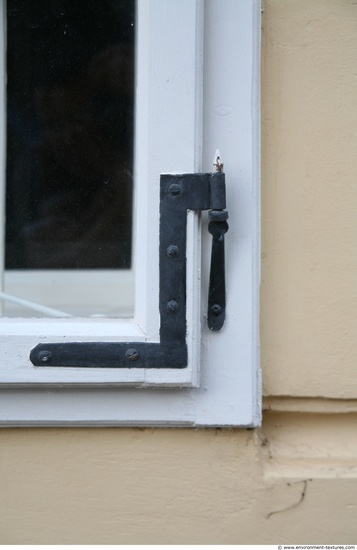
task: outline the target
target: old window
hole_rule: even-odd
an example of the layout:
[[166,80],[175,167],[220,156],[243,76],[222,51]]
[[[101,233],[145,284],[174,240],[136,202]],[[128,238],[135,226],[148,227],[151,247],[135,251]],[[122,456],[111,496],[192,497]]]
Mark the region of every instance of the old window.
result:
[[[139,0],[135,8],[135,89],[134,170],[132,263],[135,280],[135,306],[130,317],[109,312],[120,307],[117,292],[111,293],[104,310],[90,309],[87,317],[80,309],[69,312],[73,317],[36,318],[8,316],[1,317],[0,417],[3,425],[224,425],[247,426],[258,425],[260,416],[258,348],[259,223],[259,2],[229,0],[223,4],[215,0],[160,0],[153,2]],[[159,286],[159,205],[160,174],[208,172],[212,170],[212,158],[217,146],[221,150],[225,165],[230,228],[226,240],[227,319],[223,329],[215,334],[207,328],[206,317],[211,237],[207,230],[207,215],[189,210],[187,216],[187,252],[186,301],[188,362],[186,368],[172,369],[169,361],[160,368],[103,368],[34,366],[29,359],[30,349],[43,342],[121,342],[154,343],[160,341]],[[102,91],[91,104],[87,89],[83,103],[76,94],[76,82],[67,93],[60,88],[61,101],[75,103],[81,123],[86,124],[103,105]],[[107,264],[109,251],[103,265],[89,253],[81,266],[75,265],[78,287],[84,286],[84,271],[103,270],[103,277],[123,269],[123,260],[117,258],[115,267]],[[89,62],[97,65],[102,83],[112,62],[113,81],[126,71],[113,41],[115,53],[109,60],[99,53]],[[109,141],[120,139],[114,111],[107,116],[114,124]],[[72,189],[71,185],[58,200],[68,212]],[[59,272],[59,277],[73,269],[73,264],[60,264],[51,267]],[[27,246],[38,247],[38,257],[45,251],[44,242],[25,240]],[[130,154],[126,151],[119,164],[127,173]],[[98,137],[100,150],[110,156],[107,142]],[[70,162],[76,146],[74,140],[65,161]],[[119,224],[120,208],[113,207],[114,216]],[[35,225],[31,235],[41,235],[41,228]],[[13,221],[2,221],[3,232]],[[89,149],[97,138],[88,132],[90,138]],[[123,125],[130,132],[131,122],[126,120]],[[104,182],[108,185],[112,174],[106,174]],[[86,177],[91,178],[95,170],[93,166]],[[111,206],[102,199],[106,212]],[[21,272],[26,266],[22,264],[15,267]],[[13,256],[19,262],[15,244]]]

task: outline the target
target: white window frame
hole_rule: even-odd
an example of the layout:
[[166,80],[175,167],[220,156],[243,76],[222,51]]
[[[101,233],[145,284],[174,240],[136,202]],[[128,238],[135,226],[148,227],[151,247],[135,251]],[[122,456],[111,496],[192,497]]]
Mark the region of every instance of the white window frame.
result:
[[[0,319],[0,424],[4,426],[83,425],[199,426],[259,426],[261,408],[258,329],[260,256],[259,163],[259,88],[260,0],[154,0],[139,0],[137,84],[134,234],[135,314],[133,319]],[[227,321],[221,332],[213,333],[205,326],[205,310],[207,301],[210,239],[205,217],[202,224],[198,213],[188,212],[187,273],[187,340],[189,363],[186,369],[124,369],[34,368],[28,359],[29,351],[39,342],[82,341],[122,341],[159,342],[159,321],[158,218],[160,174],[211,171],[213,153],[218,146],[221,150],[225,163],[230,229],[226,237]]]

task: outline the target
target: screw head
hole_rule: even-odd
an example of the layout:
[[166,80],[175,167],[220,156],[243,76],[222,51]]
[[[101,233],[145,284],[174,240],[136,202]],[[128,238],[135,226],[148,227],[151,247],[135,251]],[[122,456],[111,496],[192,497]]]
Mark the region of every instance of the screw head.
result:
[[222,309],[220,305],[218,304],[213,304],[210,309],[211,309],[211,311],[215,316],[219,316],[222,311]]
[[45,350],[38,352],[38,358],[41,362],[46,363],[52,362],[51,361],[52,357],[52,353],[49,351]]
[[176,258],[178,255],[179,254],[179,250],[177,246],[175,245],[169,245],[167,249],[167,255],[172,258]]
[[172,300],[168,302],[166,308],[170,313],[175,313],[177,312],[179,308],[178,303],[174,300]]
[[180,194],[181,192],[181,186],[178,184],[174,183],[169,186],[169,193],[174,196],[176,196]]
[[139,353],[136,349],[132,348],[131,348],[127,350],[125,354],[126,358],[130,361],[136,361],[139,357]]

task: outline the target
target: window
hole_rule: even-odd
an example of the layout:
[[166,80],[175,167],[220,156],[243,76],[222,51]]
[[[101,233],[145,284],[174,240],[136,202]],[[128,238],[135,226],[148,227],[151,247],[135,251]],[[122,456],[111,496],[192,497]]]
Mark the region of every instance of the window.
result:
[[[133,317],[54,318],[50,319],[3,317],[0,324],[1,359],[0,376],[1,392],[0,417],[3,425],[177,425],[198,426],[221,425],[247,426],[258,425],[260,417],[258,350],[259,221],[259,40],[260,2],[227,0],[224,4],[215,0],[160,0],[153,2],[139,0],[137,4],[136,35],[136,86],[133,261],[135,277],[135,312]],[[207,229],[207,215],[189,210],[187,216],[187,275],[186,279],[188,364],[186,368],[132,368],[34,367],[29,359],[30,350],[42,342],[159,342],[159,194],[160,174],[208,172],[212,170],[212,158],[217,146],[221,150],[225,164],[230,229],[226,238],[227,319],[222,331],[214,333],[206,327],[206,316],[211,238]]]
[[[6,57],[7,87],[6,92],[7,136],[5,264],[3,316],[44,316],[44,306],[52,308],[54,316],[64,312],[77,316],[132,313],[133,292],[130,283],[132,206],[134,96],[135,0],[121,0],[87,1],[85,11],[82,3],[68,0],[57,0],[49,4],[43,1],[7,0],[6,13],[7,52]],[[113,298],[115,294],[123,299],[115,304]]]

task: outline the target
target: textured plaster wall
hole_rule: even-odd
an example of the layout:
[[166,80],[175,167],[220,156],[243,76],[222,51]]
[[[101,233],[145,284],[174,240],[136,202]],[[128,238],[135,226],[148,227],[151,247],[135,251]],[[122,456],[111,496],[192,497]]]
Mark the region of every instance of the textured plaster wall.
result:
[[263,138],[263,228],[262,340],[265,393],[269,394],[350,397],[357,397],[357,378],[355,372],[357,349],[357,287],[356,283],[357,261],[357,184],[357,146],[356,139],[357,117],[357,4],[352,0],[269,0],[264,3],[262,110]]
[[20,544],[177,543],[283,543],[355,544],[357,537],[356,515],[357,501],[357,382],[354,365],[356,354],[356,209],[357,47],[357,6],[354,0],[265,0],[263,18],[262,73],[263,173],[262,362],[266,400],[262,431],[231,430],[49,429],[13,429],[0,431],[0,543]]
[[[248,431],[200,430],[74,429],[39,429],[35,430],[7,430],[1,434],[1,497],[0,530],[2,543],[33,544],[133,544],[174,544],[293,543],[354,543],[356,539],[356,480],[348,478],[338,480],[311,473],[311,464],[296,476],[282,478],[285,466],[279,462],[277,477],[268,472],[264,477],[264,463],[269,460],[261,454],[269,445],[257,445],[255,434]],[[277,432],[275,439],[271,431],[281,432],[280,422],[274,414],[273,425],[264,436],[278,445],[282,434]],[[356,436],[356,416],[352,416],[348,423]],[[289,434],[294,427],[294,415],[288,415]]]

